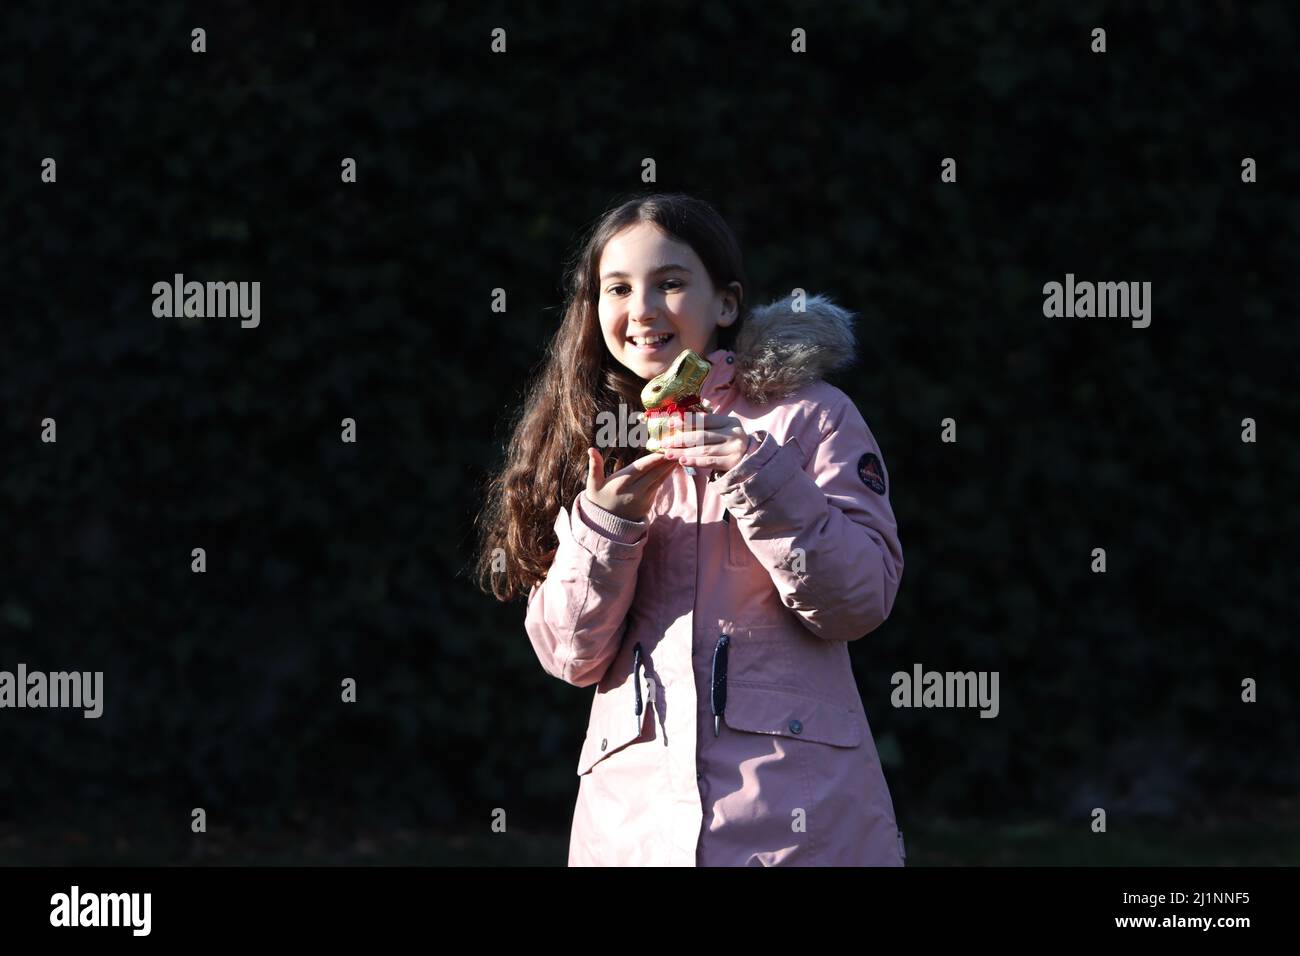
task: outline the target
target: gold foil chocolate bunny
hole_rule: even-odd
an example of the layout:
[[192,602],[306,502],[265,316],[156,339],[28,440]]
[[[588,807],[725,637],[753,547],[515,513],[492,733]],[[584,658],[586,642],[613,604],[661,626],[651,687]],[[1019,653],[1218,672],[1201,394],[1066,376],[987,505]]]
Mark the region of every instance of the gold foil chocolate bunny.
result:
[[676,420],[680,425],[683,413],[696,409],[701,400],[700,389],[711,368],[711,364],[688,347],[678,355],[667,370],[649,381],[641,393],[641,398],[646,411],[645,421],[648,437],[646,449],[652,452],[660,448],[660,440],[668,429],[669,423]]

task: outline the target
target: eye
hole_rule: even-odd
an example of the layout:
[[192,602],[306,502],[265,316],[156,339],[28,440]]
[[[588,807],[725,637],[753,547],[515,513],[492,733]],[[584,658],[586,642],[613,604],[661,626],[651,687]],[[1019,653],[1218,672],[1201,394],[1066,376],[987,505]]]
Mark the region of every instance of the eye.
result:
[[[679,279],[669,279],[660,285],[667,285],[674,289],[679,288],[684,286],[684,282]],[[626,284],[621,283],[611,287],[606,291],[616,295],[621,294],[619,290],[627,288]]]

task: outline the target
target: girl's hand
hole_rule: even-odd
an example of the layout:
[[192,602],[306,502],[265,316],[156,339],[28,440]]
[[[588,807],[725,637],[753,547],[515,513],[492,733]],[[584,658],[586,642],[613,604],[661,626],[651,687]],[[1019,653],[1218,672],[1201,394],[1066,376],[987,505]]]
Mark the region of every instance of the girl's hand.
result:
[[685,416],[687,429],[671,431],[661,442],[665,458],[680,461],[683,465],[708,468],[718,472],[731,471],[758,441],[745,431],[741,420],[731,416],[689,412]]
[[673,473],[673,462],[656,452],[644,456],[606,478],[604,474],[604,460],[598,448],[588,448],[588,474],[585,494],[590,501],[612,513],[627,520],[642,521],[648,513],[658,486]]

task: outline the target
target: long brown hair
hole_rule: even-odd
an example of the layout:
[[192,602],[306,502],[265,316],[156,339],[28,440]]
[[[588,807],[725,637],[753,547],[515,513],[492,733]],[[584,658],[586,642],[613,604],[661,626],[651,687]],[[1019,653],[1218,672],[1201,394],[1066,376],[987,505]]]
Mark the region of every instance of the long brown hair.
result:
[[[625,417],[641,410],[640,393],[647,382],[624,367],[607,351],[598,319],[598,263],[608,241],[621,230],[638,222],[653,222],[674,240],[690,245],[703,263],[716,290],[738,281],[742,291],[737,321],[718,330],[718,348],[732,348],[749,310],[743,295],[749,289],[736,236],[717,211],[705,201],[681,194],[649,194],[617,202],[596,221],[566,272],[566,304],[562,321],[546,351],[544,364],[513,421],[502,468],[487,482],[484,506],[477,520],[481,535],[474,573],[482,590],[503,601],[526,595],[534,584],[544,580],[555,554],[554,522],[561,505],[568,506],[586,485],[587,451],[593,444],[601,411],[618,416],[621,402]],[[645,454],[643,447],[618,446],[602,450],[607,475]]]

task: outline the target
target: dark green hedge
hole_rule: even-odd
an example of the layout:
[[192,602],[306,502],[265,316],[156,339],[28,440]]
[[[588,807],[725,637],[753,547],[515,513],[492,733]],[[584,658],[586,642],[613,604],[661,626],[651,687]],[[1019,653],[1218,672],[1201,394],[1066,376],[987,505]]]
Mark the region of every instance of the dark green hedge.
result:
[[[131,2],[5,18],[0,80],[6,114],[0,198],[8,314],[0,332],[0,514],[0,668],[105,670],[106,716],[0,710],[0,812],[22,822],[107,808],[125,832],[187,827],[193,805],[220,820],[282,825],[317,816],[486,827],[496,806],[518,827],[567,827],[590,694],[544,675],[522,630],[523,605],[496,606],[468,580],[478,488],[500,454],[505,422],[559,317],[561,268],[580,232],[614,196],[659,187],[711,198],[740,234],[756,299],[805,287],[860,311],[860,365],[840,378],[882,444],[907,562],[893,617],[852,651],[902,824],[926,815],[1185,815],[1245,806],[1300,784],[1295,686],[1296,390],[1297,155],[1281,91],[1295,88],[1296,17],[1289,5],[982,4],[976,12],[890,4],[602,4],[578,15],[423,2],[398,14],[337,5],[226,3],[218,15]],[[188,278],[262,281],[262,326],[212,319],[191,330],[151,316],[152,284],[179,271]],[[929,668],[999,670],[1002,713],[893,710],[888,676],[919,661]],[[1041,286],[1070,272],[1080,279],[1153,282],[1153,324],[1043,318]],[[343,676],[359,680],[356,706],[337,702]],[[359,183],[339,184],[341,157],[358,159]],[[488,33],[506,27],[509,53],[489,55]],[[1239,681],[1258,679],[1260,703],[1240,704]],[[341,418],[358,420],[359,444],[338,442]],[[809,54],[788,52],[793,26],[808,30]],[[38,181],[42,157],[58,159],[58,185]],[[1089,574],[1090,550],[1107,548],[1109,573]],[[1088,52],[1092,27],[1107,28],[1109,53]],[[207,547],[208,574],[189,573],[193,546]],[[938,181],[943,156],[958,159],[959,183]],[[189,53],[191,27],[207,28],[207,54]],[[43,417],[58,419],[58,444],[38,442]],[[638,181],[643,156],[658,160],[658,184]],[[1240,182],[1242,157],[1258,160],[1259,183]],[[1240,442],[1242,418],[1258,421],[1259,443]],[[489,311],[495,286],[509,293],[506,316]],[[945,417],[957,419],[958,444],[938,440]]]

